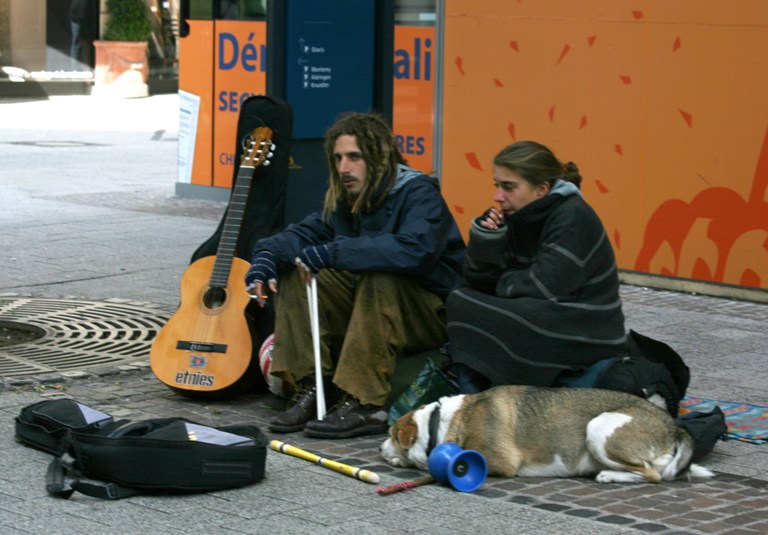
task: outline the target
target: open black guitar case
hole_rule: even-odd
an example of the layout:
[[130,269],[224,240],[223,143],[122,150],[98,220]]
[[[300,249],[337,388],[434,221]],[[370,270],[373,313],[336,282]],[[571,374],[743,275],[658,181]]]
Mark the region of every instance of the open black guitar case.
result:
[[[272,130],[275,149],[269,165],[260,167],[251,183],[236,248],[235,256],[250,262],[254,245],[259,239],[270,236],[282,230],[285,225],[285,214],[287,183],[292,137],[293,115],[289,104],[281,99],[264,95],[256,95],[248,98],[242,103],[237,127],[235,165],[233,172],[233,185],[236,179],[247,136],[257,127],[267,127]],[[258,353],[262,343],[274,330],[274,311],[271,299],[263,309],[254,302],[249,304],[246,311],[253,343],[253,353],[249,373],[253,374],[254,390],[267,391],[267,386],[259,370]],[[228,207],[213,235],[199,246],[192,255],[190,263],[207,256],[215,256],[229,208]]]

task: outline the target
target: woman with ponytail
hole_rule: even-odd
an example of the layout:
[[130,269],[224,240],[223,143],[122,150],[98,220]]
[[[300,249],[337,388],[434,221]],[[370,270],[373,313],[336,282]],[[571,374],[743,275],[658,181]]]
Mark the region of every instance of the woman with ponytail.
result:
[[493,160],[494,202],[498,205],[489,209],[473,221],[464,267],[464,287],[452,292],[447,303],[449,341],[463,391],[470,392],[501,384],[556,386],[569,376],[578,374],[599,361],[626,354],[627,342],[615,256],[609,239],[599,218],[583,197],[579,188],[582,178],[574,162],[563,163],[546,147],[533,141],[521,141],[503,148]]

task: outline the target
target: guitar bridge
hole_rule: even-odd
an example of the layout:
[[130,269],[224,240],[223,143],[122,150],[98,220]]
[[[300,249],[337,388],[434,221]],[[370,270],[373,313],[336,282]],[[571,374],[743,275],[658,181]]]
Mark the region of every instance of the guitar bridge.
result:
[[205,342],[178,341],[177,344],[176,349],[181,350],[187,350],[196,352],[217,353],[226,353],[227,349],[227,344],[220,344]]

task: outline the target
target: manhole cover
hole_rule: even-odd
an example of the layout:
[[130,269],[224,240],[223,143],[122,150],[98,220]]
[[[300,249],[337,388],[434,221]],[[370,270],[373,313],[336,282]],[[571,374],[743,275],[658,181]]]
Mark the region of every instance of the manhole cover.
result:
[[120,300],[111,300],[99,302],[69,299],[17,298],[0,297],[0,325],[11,325],[15,328],[23,326],[32,331],[43,331],[43,335],[36,339],[0,348],[0,377],[36,375],[44,373],[78,371],[96,367],[122,365],[148,362],[149,349],[156,334],[172,314],[159,305]]

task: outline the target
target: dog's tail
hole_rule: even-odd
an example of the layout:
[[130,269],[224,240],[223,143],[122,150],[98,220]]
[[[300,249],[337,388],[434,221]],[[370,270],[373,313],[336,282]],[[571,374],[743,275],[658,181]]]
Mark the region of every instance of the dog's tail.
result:
[[714,477],[714,473],[707,469],[691,462],[694,450],[694,439],[687,431],[682,428],[678,427],[676,433],[676,450],[674,454],[664,467],[659,467],[659,471],[663,480],[670,481],[681,477],[696,478],[709,478]]

